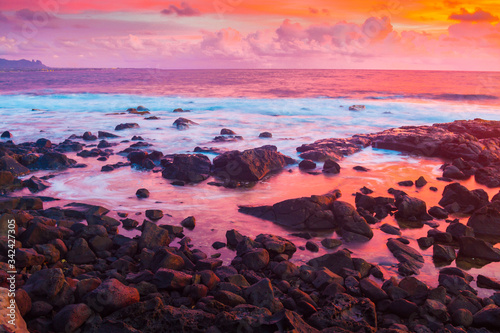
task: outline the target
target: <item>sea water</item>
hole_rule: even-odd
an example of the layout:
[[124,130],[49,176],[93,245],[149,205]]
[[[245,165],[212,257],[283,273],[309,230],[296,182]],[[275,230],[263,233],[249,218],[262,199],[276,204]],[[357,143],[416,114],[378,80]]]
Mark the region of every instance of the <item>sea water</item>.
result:
[[[119,144],[113,148],[116,153],[130,146],[132,135],[139,135],[153,145],[145,149],[161,151],[165,154],[193,152],[195,147],[215,147],[230,150],[240,150],[271,144],[287,155],[298,158],[296,147],[323,138],[346,137],[359,133],[370,133],[405,125],[425,125],[462,119],[478,118],[500,120],[498,73],[377,71],[172,71],[150,70],[82,70],[43,72],[14,72],[0,73],[0,130],[10,130],[16,143],[45,138],[57,143],[73,134],[81,135],[85,132],[110,131],[122,137],[106,140]],[[231,189],[207,185],[211,179],[196,185],[174,186],[159,173],[126,167],[109,172],[101,172],[101,166],[127,160],[124,156],[115,154],[103,162],[69,153],[69,157],[86,164],[85,168],[60,171],[42,171],[31,173],[38,176],[55,175],[49,181],[51,187],[38,194],[60,198],[44,207],[59,206],[75,201],[102,205],[112,210],[109,215],[117,218],[118,211],[128,213],[129,217],[142,222],[145,209],[161,209],[167,215],[157,223],[177,224],[186,216],[195,216],[198,222],[194,231],[184,230],[196,246],[210,255],[219,252],[227,264],[235,255],[227,249],[215,250],[210,245],[215,241],[225,241],[225,231],[234,228],[246,235],[255,236],[261,233],[272,233],[291,239],[297,246],[303,246],[306,240],[290,235],[292,231],[257,218],[238,213],[238,205],[270,205],[286,199],[325,193],[334,189],[341,189],[344,200],[354,205],[354,195],[363,185],[373,189],[375,196],[390,196],[386,191],[393,186],[426,201],[428,207],[436,206],[447,183],[440,182],[442,160],[405,155],[397,152],[368,148],[341,161],[342,172],[337,175],[315,175],[303,172],[293,165],[249,188]],[[398,227],[397,221],[390,216],[373,226],[375,237],[367,243],[348,243],[341,246],[353,250],[353,255],[381,265],[388,271],[396,272],[396,260],[384,245],[391,236],[378,230],[381,224],[388,223]],[[431,285],[437,285],[437,268],[432,263],[432,248],[420,250],[426,261],[419,277]],[[429,226],[416,229],[402,229],[403,236],[409,239],[411,246],[418,249],[416,239],[426,236]],[[229,128],[245,139],[233,142],[212,142],[222,128]],[[298,264],[331,251],[321,247],[319,254],[299,249],[292,259]],[[400,188],[397,183],[403,180],[415,180],[423,175],[430,183],[423,188]],[[500,278],[500,264],[493,263],[470,272]],[[182,132],[171,125],[174,120],[182,116],[199,123]],[[150,109],[150,115],[142,116],[126,113],[125,109],[142,105]],[[471,179],[461,182],[470,189],[483,188],[492,197],[499,189],[488,189]],[[114,132],[115,125],[128,122],[138,123],[140,128]],[[137,199],[134,192],[145,186],[152,194],[148,199]],[[332,232],[322,232],[312,239],[319,244],[322,237],[340,237]],[[349,105],[366,105],[363,111],[349,111]],[[357,165],[365,166],[370,172],[357,172],[351,168]],[[271,131],[273,138],[259,138],[259,132]],[[120,229],[120,233],[132,237],[139,232]],[[448,224],[440,219],[438,230],[444,231]],[[191,111],[187,113],[172,113],[177,108]],[[146,116],[157,116],[160,120],[145,120]],[[437,193],[429,191],[430,185],[439,188]],[[29,195],[28,190],[22,190],[15,195]],[[465,223],[468,217],[455,216]],[[212,160],[216,155],[206,154]],[[480,290],[483,295],[490,291]]]

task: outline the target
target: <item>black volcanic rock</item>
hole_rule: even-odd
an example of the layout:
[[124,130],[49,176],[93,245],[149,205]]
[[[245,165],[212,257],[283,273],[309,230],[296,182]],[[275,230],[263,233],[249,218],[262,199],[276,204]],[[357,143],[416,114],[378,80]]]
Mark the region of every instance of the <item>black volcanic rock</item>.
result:
[[199,125],[199,124],[193,121],[186,118],[180,117],[174,121],[173,126],[180,130],[184,130],[188,129],[191,125]]
[[453,183],[446,186],[443,192],[441,200],[439,201],[439,205],[443,207],[450,212],[466,212],[471,213],[476,210],[484,206],[489,203],[488,195],[485,191],[481,189],[469,191],[466,187],[458,183]]
[[488,261],[496,262],[500,261],[500,250],[495,248],[490,244],[483,240],[471,237],[461,237],[459,242],[460,246],[458,256],[469,258],[475,258],[482,259]]
[[284,225],[293,229],[329,229],[336,228],[338,225],[331,210],[333,202],[338,199],[341,195],[339,191],[333,191],[333,192],[320,196],[305,197],[287,200],[277,203],[272,206],[240,206],[238,210],[242,213],[254,216],[274,222],[281,225]]
[[173,179],[193,183],[201,182],[209,177],[212,165],[209,158],[201,154],[178,154],[174,156],[172,161],[165,164],[163,169],[162,176],[167,179]]
[[232,151],[226,152],[216,157],[213,162],[214,168],[214,175],[218,178],[237,181],[258,181],[267,175],[272,172],[280,171],[286,165],[294,163],[293,159],[278,152],[275,146],[269,145],[243,151]]
[[500,237],[500,201],[494,201],[488,205],[483,207],[475,212],[469,219],[467,225],[473,229],[475,234],[479,235],[486,236]]
[[123,130],[133,128],[139,128],[140,126],[136,123],[124,123],[117,125],[115,128],[115,130]]

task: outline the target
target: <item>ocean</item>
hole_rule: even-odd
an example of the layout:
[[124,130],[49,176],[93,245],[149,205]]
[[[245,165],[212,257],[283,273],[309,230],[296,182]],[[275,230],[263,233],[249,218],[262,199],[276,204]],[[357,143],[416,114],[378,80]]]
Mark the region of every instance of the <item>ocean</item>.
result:
[[[337,70],[169,70],[147,69],[59,69],[50,71],[0,72],[0,131],[10,130],[16,143],[35,140],[42,137],[58,143],[73,134],[80,135],[87,131],[113,131],[117,124],[129,122],[139,123],[140,128],[116,132],[121,138],[109,141],[116,142],[115,153],[128,147],[132,136],[140,135],[153,146],[147,149],[159,150],[166,154],[193,152],[196,146],[241,150],[271,144],[287,155],[297,158],[296,147],[319,139],[374,132],[406,125],[424,125],[461,119],[478,118],[500,120],[500,72],[478,72]],[[225,241],[225,231],[233,228],[252,237],[264,232],[284,236],[298,245],[304,245],[306,240],[290,235],[291,231],[266,221],[238,213],[238,205],[269,205],[285,199],[324,193],[339,188],[343,194],[342,200],[354,203],[353,193],[366,186],[375,190],[374,195],[389,196],[386,190],[403,180],[414,180],[422,175],[430,182],[425,188],[404,190],[410,194],[425,200],[428,207],[436,205],[446,183],[438,181],[442,160],[410,156],[390,151],[368,148],[341,161],[341,174],[333,176],[308,174],[300,171],[296,164],[250,188],[231,189],[211,186],[206,182],[180,187],[171,185],[161,174],[133,169],[129,167],[106,173],[100,171],[102,165],[125,161],[125,157],[115,154],[106,162],[82,158],[73,153],[67,155],[86,165],[84,169],[34,172],[36,176],[55,175],[49,181],[52,186],[39,194],[60,199],[45,206],[58,206],[75,201],[104,205],[112,210],[111,216],[116,217],[118,212],[125,212],[141,222],[146,209],[161,209],[167,214],[159,223],[178,224],[183,218],[193,215],[197,220],[196,229],[185,232],[200,249],[209,254],[220,252],[226,263],[235,255],[228,249],[214,250],[210,245],[215,241]],[[389,235],[382,233],[375,224],[375,236],[369,243],[344,245],[358,256],[379,264],[389,271],[396,271],[394,258],[385,245]],[[431,249],[421,251],[426,261],[420,277],[431,285],[437,284]],[[222,128],[230,128],[245,139],[234,142],[212,143]],[[417,248],[416,239],[425,236],[429,226],[418,229],[403,229],[403,235]],[[125,113],[126,108],[146,106],[158,120],[147,120],[142,116]],[[500,278],[500,264],[494,263],[470,272]],[[198,123],[183,132],[171,125],[177,117],[186,117]],[[322,248],[318,254],[299,250],[293,259],[299,263],[328,252]],[[470,189],[483,188],[492,196],[499,191],[476,184],[473,179],[462,182]],[[134,192],[141,187],[149,188],[151,197],[138,201]],[[318,243],[324,237],[339,237],[334,233],[325,231],[312,239]],[[360,173],[351,169],[358,164],[367,167],[371,172]],[[259,132],[272,131],[273,137],[269,139],[259,138]],[[365,105],[364,111],[349,111],[350,105]],[[398,225],[394,218],[388,217],[381,222]],[[119,230],[125,235],[134,236],[138,231]],[[175,108],[183,108],[190,113],[172,113]],[[439,190],[438,195],[427,189],[435,185]],[[30,195],[26,189],[15,195]],[[440,230],[444,230],[448,224],[441,222]]]

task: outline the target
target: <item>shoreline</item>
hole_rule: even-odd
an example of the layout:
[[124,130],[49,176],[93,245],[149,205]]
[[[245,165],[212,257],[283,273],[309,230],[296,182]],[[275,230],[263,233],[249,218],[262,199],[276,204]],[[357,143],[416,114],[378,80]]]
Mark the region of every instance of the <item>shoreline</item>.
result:
[[[52,315],[57,330],[62,330],[59,321],[83,328],[84,333],[114,328],[132,332],[143,324],[153,330],[182,322],[191,331],[233,331],[242,325],[254,330],[271,329],[290,324],[298,330],[311,331],[335,327],[347,330],[388,331],[409,329],[413,331],[440,330],[452,323],[473,324],[469,331],[486,326],[493,331],[500,329],[492,319],[500,312],[499,296],[478,298],[470,284],[470,276],[458,268],[445,268],[439,279],[440,287],[430,288],[414,278],[423,259],[418,249],[396,240],[386,243],[399,262],[400,273],[407,276],[397,281],[375,263],[369,264],[361,258],[353,259],[347,249],[334,250],[300,267],[289,261],[298,246],[278,236],[259,236],[254,240],[230,230],[225,242],[237,250],[230,266],[222,266],[222,261],[190,248],[189,237],[179,239],[179,248],[168,248],[172,239],[184,236],[179,226],[159,226],[153,222],[161,211],[146,212],[149,220],[141,225],[141,238],[129,239],[116,232],[123,222],[107,216],[109,208],[76,204],[67,207],[43,209],[43,200],[3,197],[0,201],[3,214],[11,214],[18,223],[18,237],[23,247],[16,256],[28,269],[18,277],[20,313],[26,316],[29,303],[52,307],[40,316],[28,315],[28,327],[50,332]],[[500,164],[500,126],[498,122],[477,120],[416,127],[411,126],[343,139],[326,139],[298,147],[303,171],[308,163],[325,163],[324,170],[329,173],[342,173],[342,159],[369,146],[399,150],[414,154],[453,160],[443,171],[444,181],[474,177],[481,183],[497,189]],[[289,222],[290,217],[314,230],[314,225],[339,230],[348,248],[349,241],[369,243],[371,227],[368,221],[394,214],[405,223],[423,225],[429,221],[428,207],[420,200],[395,189],[390,197],[372,200],[370,194],[360,194],[355,206],[341,203],[342,197],[315,196],[259,208],[259,216],[277,223]],[[140,144],[126,152],[128,163],[110,168],[135,167],[159,172],[177,185],[203,182],[214,173],[220,180],[213,185],[235,188],[266,179],[296,161],[267,146],[236,153],[221,153],[212,161],[193,154],[157,155],[144,153]],[[483,246],[487,257],[496,260],[500,253],[469,232],[490,233],[489,223],[496,225],[500,208],[480,191],[470,191],[450,182],[442,207],[433,214],[458,213],[476,217],[472,227],[449,221],[450,232],[431,232],[422,242],[435,242],[434,253],[451,258],[456,246],[467,258],[470,245]],[[98,142],[87,132],[82,138],[76,137],[56,146],[46,139],[29,144],[0,144],[15,154],[4,153],[2,181],[13,189],[25,187],[39,191],[50,185],[46,180],[35,177],[21,181],[16,177],[36,169],[78,168],[82,166],[64,156],[66,152],[74,151],[98,158],[112,155],[112,145],[88,150],[79,142]],[[100,307],[94,302],[101,297],[111,297],[110,309]],[[50,276],[60,287],[53,295],[54,287],[45,281]],[[108,133],[101,132],[98,139],[113,142]],[[481,279],[481,285],[496,286],[494,280]],[[176,127],[191,125],[183,117]],[[221,134],[224,140],[233,139],[232,134]],[[349,320],[354,315],[361,316],[361,321]],[[308,250],[315,249],[319,244],[308,244]],[[76,316],[80,312],[88,314],[87,318]],[[300,221],[298,211],[306,211]],[[409,312],[399,312],[405,307]]]

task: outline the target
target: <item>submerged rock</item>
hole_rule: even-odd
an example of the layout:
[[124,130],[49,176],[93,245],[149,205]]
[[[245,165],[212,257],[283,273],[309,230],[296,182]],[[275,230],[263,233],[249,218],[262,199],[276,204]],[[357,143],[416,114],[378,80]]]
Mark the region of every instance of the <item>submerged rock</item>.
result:
[[[129,129],[134,128],[139,128],[140,126],[136,123],[124,123],[117,125],[115,128],[116,131],[121,130]],[[107,135],[106,137],[108,137]]]
[[272,138],[272,133],[268,132],[262,132],[259,134],[259,138]]
[[190,126],[191,125],[199,125],[199,124],[186,118],[181,117],[177,119],[176,119],[173,124],[177,129],[182,130],[188,129]]

